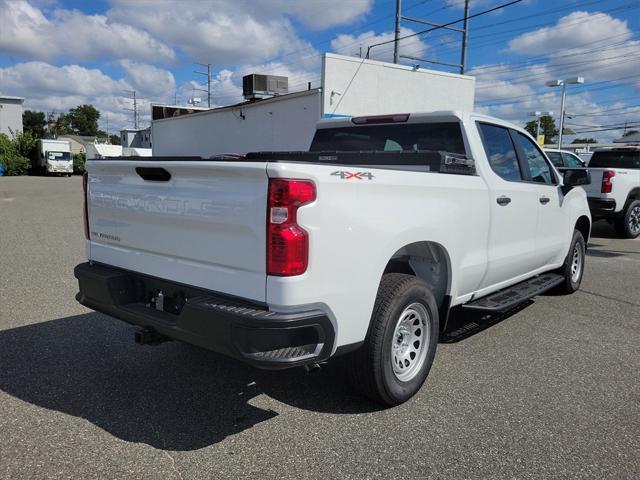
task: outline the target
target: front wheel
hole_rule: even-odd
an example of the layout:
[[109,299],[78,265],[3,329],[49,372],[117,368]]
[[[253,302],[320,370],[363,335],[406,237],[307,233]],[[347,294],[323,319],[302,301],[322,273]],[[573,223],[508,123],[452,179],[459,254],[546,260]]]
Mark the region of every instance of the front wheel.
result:
[[557,287],[557,291],[561,293],[569,294],[573,293],[579,289],[584,272],[586,247],[584,239],[580,231],[575,229],[569,251],[566,257],[563,266],[556,272],[564,277],[564,281]]
[[390,273],[383,276],[378,292],[364,346],[354,354],[349,365],[352,382],[363,393],[374,400],[389,406],[398,405],[408,400],[416,394],[426,380],[435,356],[439,333],[439,321],[436,301],[428,285],[414,276],[404,274]]
[[633,200],[627,207],[620,218],[615,224],[616,230],[621,237],[631,239],[638,237],[640,234],[640,200]]

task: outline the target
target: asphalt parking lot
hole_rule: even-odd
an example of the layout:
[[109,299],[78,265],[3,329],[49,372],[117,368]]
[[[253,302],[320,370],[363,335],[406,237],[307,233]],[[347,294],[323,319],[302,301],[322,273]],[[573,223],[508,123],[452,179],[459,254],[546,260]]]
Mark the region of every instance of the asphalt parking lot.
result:
[[640,478],[640,240],[618,240],[607,223],[595,224],[582,291],[570,296],[542,296],[510,317],[490,320],[456,316],[457,332],[440,344],[434,366],[424,388],[412,402],[386,411],[351,392],[338,362],[309,377],[300,371],[262,372],[189,345],[173,342],[145,348],[133,343],[133,327],[84,308],[74,301],[77,286],[72,267],[84,260],[81,178],[0,177],[0,478],[164,478],[168,479],[217,478]]

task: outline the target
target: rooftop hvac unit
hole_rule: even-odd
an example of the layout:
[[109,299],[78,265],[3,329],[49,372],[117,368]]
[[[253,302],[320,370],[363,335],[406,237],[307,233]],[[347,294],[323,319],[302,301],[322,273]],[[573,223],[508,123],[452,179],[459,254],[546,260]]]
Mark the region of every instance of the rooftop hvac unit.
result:
[[254,74],[243,76],[243,95],[246,100],[251,100],[267,98],[288,93],[288,77],[270,75]]

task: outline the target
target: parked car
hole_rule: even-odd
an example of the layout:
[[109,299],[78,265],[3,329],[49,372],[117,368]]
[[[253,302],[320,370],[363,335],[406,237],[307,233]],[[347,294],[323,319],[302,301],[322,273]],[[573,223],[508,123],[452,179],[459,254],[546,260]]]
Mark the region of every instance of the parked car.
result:
[[619,235],[625,238],[637,238],[640,234],[640,146],[627,146],[603,149],[595,151],[589,164],[589,168],[593,177],[593,183],[586,189],[593,219],[605,219],[614,225]]
[[361,391],[385,405],[396,405],[410,399],[425,381],[434,359],[439,336],[446,329],[450,309],[456,307],[484,313],[501,313],[550,288],[571,294],[579,288],[584,270],[586,245],[592,224],[584,190],[576,187],[590,181],[587,169],[567,169],[561,177],[525,130],[498,119],[473,113],[439,112],[321,120],[309,152],[259,152],[240,157],[128,158],[88,160],[85,181],[85,229],[89,261],[74,268],[80,290],[76,298],[83,305],[141,327],[135,338],[141,344],[153,344],[172,338],[198,345],[263,368],[315,367],[333,357],[348,354],[352,378]]
[[558,149],[544,149],[544,151],[557,170],[561,172],[568,168],[582,168],[586,167],[586,162],[582,160],[579,156],[572,152]]

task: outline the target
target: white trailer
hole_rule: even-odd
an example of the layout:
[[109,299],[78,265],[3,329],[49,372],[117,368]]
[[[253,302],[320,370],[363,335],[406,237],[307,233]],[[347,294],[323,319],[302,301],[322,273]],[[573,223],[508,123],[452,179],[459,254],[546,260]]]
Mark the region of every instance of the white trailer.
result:
[[73,173],[73,162],[70,143],[68,140],[61,140],[43,139],[38,141],[38,148],[37,157],[34,162],[33,166],[37,173],[46,174],[53,174],[66,175],[70,177]]
[[369,115],[415,111],[428,112],[443,110],[473,110],[475,86],[475,78],[468,76],[333,54],[324,54],[322,66],[321,87],[260,100],[173,117],[159,119],[152,121],[153,156],[189,155],[207,157],[223,153],[243,153],[254,151],[308,150],[318,121],[322,118]]

